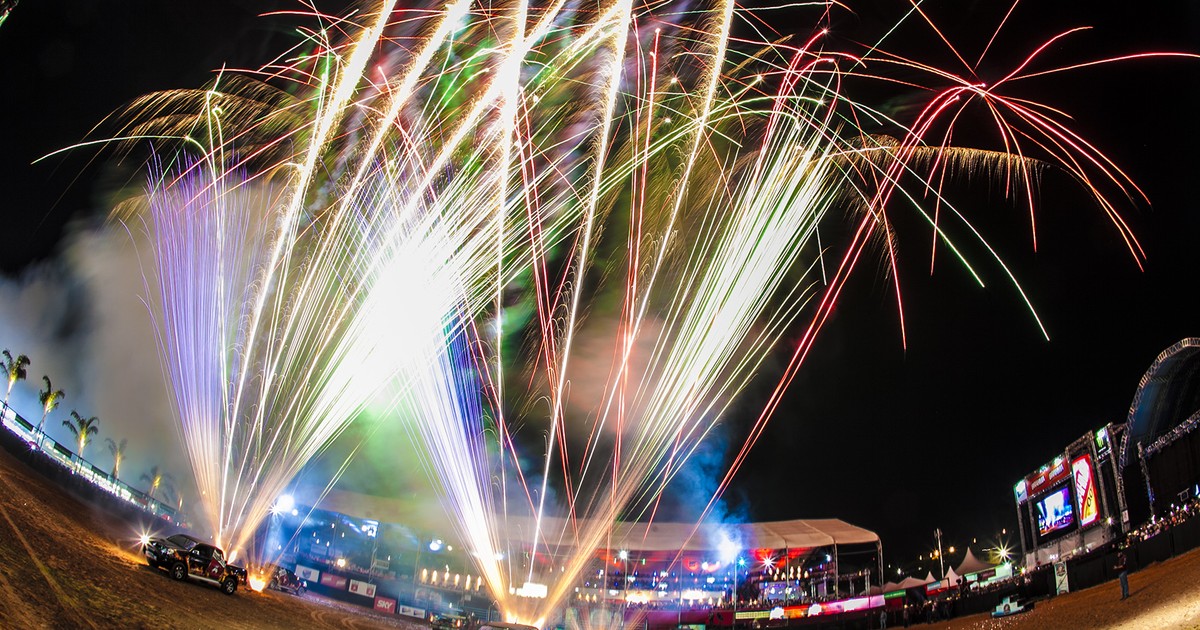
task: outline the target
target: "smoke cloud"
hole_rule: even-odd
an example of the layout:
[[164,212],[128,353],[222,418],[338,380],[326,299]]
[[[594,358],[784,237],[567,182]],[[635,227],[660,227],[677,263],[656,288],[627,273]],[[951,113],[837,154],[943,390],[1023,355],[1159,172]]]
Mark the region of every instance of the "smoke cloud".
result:
[[[45,421],[46,435],[66,445],[73,444],[72,435],[62,423],[74,409],[83,417],[98,417],[99,432],[86,447],[84,458],[103,470],[112,470],[113,460],[104,439],[129,440],[120,472],[122,480],[144,490],[149,486],[139,478],[155,465],[183,484],[191,475],[176,431],[156,349],[153,326],[142,298],[144,288],[137,252],[129,235],[121,226],[81,221],[70,225],[57,258],[28,266],[17,277],[0,278],[0,347],[29,356],[28,378],[15,384],[9,404],[34,425],[41,419],[42,409],[38,399],[45,375],[67,395]],[[191,491],[186,484],[179,491]]]

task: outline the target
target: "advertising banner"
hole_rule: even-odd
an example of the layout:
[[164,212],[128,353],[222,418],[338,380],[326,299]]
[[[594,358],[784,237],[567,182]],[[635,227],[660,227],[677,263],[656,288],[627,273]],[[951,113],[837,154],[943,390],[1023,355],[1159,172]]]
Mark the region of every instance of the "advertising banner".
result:
[[321,572],[313,568],[298,564],[297,564],[294,571],[297,576],[301,579],[316,583],[320,581]]
[[1080,527],[1086,527],[1098,519],[1099,513],[1096,489],[1093,479],[1092,468],[1089,455],[1084,455],[1072,461],[1072,468],[1079,511]]
[[347,584],[347,578],[326,573],[320,576],[320,584],[333,588],[346,590]]
[[1057,461],[1053,466],[1027,477],[1027,490],[1030,495],[1036,494],[1044,488],[1054,484],[1068,474],[1068,470],[1065,462]]
[[375,597],[376,585],[358,580],[351,579],[349,582],[349,592],[368,597]]
[[1020,504],[1027,500],[1028,496],[1026,481],[1023,479],[1014,485],[1014,493],[1017,503]]
[[1067,568],[1065,563],[1060,562],[1053,565],[1055,578],[1056,593],[1060,595],[1069,592],[1069,586],[1068,581]]
[[399,605],[397,608],[397,614],[415,618],[424,619],[426,615],[425,609],[404,605]]
[[1111,448],[1109,436],[1107,427],[1103,427],[1095,432],[1095,445],[1097,454],[1102,461],[1109,452]]
[[383,612],[390,614],[394,614],[396,611],[396,600],[383,597],[376,597],[374,601],[374,609]]

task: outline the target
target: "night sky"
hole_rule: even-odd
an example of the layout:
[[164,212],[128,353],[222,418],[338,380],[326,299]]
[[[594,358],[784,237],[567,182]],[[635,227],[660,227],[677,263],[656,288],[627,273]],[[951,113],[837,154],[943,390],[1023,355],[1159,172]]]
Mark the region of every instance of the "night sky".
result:
[[[933,529],[940,526],[951,545],[986,539],[1015,524],[1011,485],[1085,432],[1125,418],[1139,379],[1157,355],[1179,339],[1200,333],[1193,308],[1200,279],[1194,244],[1200,225],[1192,192],[1199,168],[1195,112],[1200,111],[1200,61],[1143,59],[1023,84],[1025,94],[1070,111],[1080,132],[1116,161],[1147,193],[1151,202],[1121,207],[1148,254],[1141,272],[1100,210],[1067,176],[1048,170],[1039,197],[1039,248],[1031,249],[1028,212],[982,185],[957,186],[952,193],[1013,269],[1044,321],[1052,340],[1045,341],[1017,295],[992,266],[982,265],[989,285],[981,290],[942,250],[932,277],[929,272],[930,232],[914,219],[899,219],[901,282],[906,301],[907,349],[902,345],[892,285],[884,264],[868,262],[858,272],[767,432],[726,496],[731,511],[759,520],[834,516],[881,533],[888,562],[905,561],[933,546]],[[0,270],[14,282],[30,264],[56,258],[67,223],[103,216],[106,194],[133,171],[87,164],[94,153],[82,151],[33,165],[35,159],[83,139],[106,114],[149,90],[201,86],[220,65],[254,68],[293,43],[289,19],[253,17],[273,7],[295,7],[286,2],[218,1],[187,3],[146,0],[115,2],[23,0],[0,30],[3,118],[0,128]],[[1024,2],[993,52],[1001,66],[1048,34],[1082,24],[1096,27],[1054,48],[1052,59],[1084,60],[1150,50],[1200,50],[1200,10],[1189,3],[1088,3]],[[1002,14],[999,3],[946,1],[933,5],[943,27],[975,55]],[[906,2],[872,2],[856,16],[842,14],[834,21],[835,34],[861,40],[898,19]],[[917,25],[896,37],[896,48],[931,61],[945,61],[944,48]],[[965,133],[958,141],[992,143],[993,137]],[[782,30],[794,14],[778,12],[773,23]]]

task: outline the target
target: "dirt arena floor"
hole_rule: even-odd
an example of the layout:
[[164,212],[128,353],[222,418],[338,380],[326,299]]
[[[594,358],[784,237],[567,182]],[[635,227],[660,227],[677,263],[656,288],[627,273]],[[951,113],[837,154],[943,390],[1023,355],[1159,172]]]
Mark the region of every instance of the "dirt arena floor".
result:
[[1130,574],[1130,598],[1121,602],[1119,584],[1115,580],[1095,587],[1037,602],[1032,611],[995,620],[987,615],[976,615],[931,625],[917,624],[912,627],[942,630],[982,630],[1053,629],[1074,630],[1113,629],[1128,630],[1200,628],[1200,549]]
[[[163,572],[149,568],[140,554],[134,526],[72,497],[0,447],[0,628],[136,628],[357,629],[396,628],[427,630],[428,626],[308,594],[298,597],[271,591],[257,593],[246,589],[228,597],[213,587],[193,582],[174,582]],[[1200,549],[1130,575],[1131,598],[1120,602],[1118,583],[1113,582],[1037,603],[1033,611],[1001,619],[978,615],[932,625],[918,624],[914,626],[941,629],[1093,629],[1200,628]]]
[[173,581],[162,571],[149,568],[141,555],[134,526],[73,498],[0,447],[0,629],[116,628],[241,629],[302,628],[356,630],[395,628],[427,630],[429,626],[308,594],[298,597],[272,591],[258,593],[246,588],[229,597],[214,587],[202,583]]

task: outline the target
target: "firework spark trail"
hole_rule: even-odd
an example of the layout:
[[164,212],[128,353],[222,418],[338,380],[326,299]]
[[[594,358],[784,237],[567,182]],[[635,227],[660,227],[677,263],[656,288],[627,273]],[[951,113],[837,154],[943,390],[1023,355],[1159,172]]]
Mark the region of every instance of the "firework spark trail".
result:
[[[966,101],[981,100],[990,108],[1015,169],[1026,168],[1024,142],[1060,161],[1110,209],[1089,172],[1122,188],[1127,179],[1111,161],[1037,104],[997,94],[1000,85],[1039,73],[1019,74],[1039,52],[991,87],[875,49],[862,57],[812,51],[824,31],[798,47],[768,46],[788,63],[767,62],[769,91],[749,79],[755,56],[730,64],[731,0],[674,34],[656,28],[646,56],[639,25],[665,23],[652,6],[617,0],[583,13],[559,0],[540,8],[523,1],[486,7],[460,0],[440,11],[398,11],[387,1],[346,47],[315,37],[321,52],[311,73],[299,62],[275,71],[313,83],[311,99],[240,98],[214,88],[200,94],[206,154],[193,165],[155,180],[143,226],[155,269],[145,275],[163,366],[214,535],[235,549],[246,542],[276,496],[308,460],[346,428],[368,401],[386,394],[404,418],[458,535],[508,619],[539,622],[556,608],[618,518],[645,513],[815,297],[808,274],[823,260],[815,229],[842,190],[851,190],[865,211],[786,371],[721,485],[728,484],[824,324],[873,235],[882,231],[894,274],[897,264],[885,206],[895,195],[914,200],[900,182],[911,175],[936,196],[934,213],[922,215],[961,258],[939,224],[943,203],[938,190],[953,156],[948,144]],[[840,59],[918,69],[954,84],[936,95],[899,142],[864,147],[855,117],[886,118],[842,94]],[[568,433],[570,383],[587,379],[577,345],[595,306],[597,256],[616,259],[610,240],[622,243],[624,276],[609,369],[585,413],[592,425],[577,469],[568,463],[576,437]],[[510,425],[504,342],[513,295],[532,301],[531,395],[545,397],[543,428],[547,441],[534,470],[523,470]],[[390,44],[395,12],[420,24],[418,41],[395,54],[397,76],[377,81],[371,61]],[[575,548],[558,575],[541,574],[538,549]],[[546,599],[523,598],[519,582],[549,581]],[[566,519],[543,530],[559,485]],[[912,165],[933,150],[929,179],[921,179]],[[248,170],[254,158],[283,155],[264,169]],[[604,220],[624,212],[626,235]],[[174,101],[165,97],[143,103],[163,111]],[[130,137],[163,136],[146,124]],[[953,206],[945,205],[982,242],[986,242]],[[169,120],[190,145],[203,144]],[[950,125],[934,143],[935,122]]]
[[[295,294],[289,290],[302,200],[311,183],[316,162],[355,88],[360,73],[372,54],[373,40],[381,32],[392,7],[386,3],[371,33],[356,47],[328,102],[323,101],[303,165],[287,190],[286,208],[275,220],[269,239],[260,240],[252,251],[268,250],[271,254],[249,266],[258,277],[231,276],[214,267],[231,260],[239,263],[236,236],[248,232],[221,193],[223,178],[216,176],[202,188],[214,197],[193,212],[210,223],[197,227],[162,203],[158,205],[154,233],[149,236],[158,253],[158,333],[167,371],[175,377],[178,418],[189,447],[196,480],[216,540],[236,550],[245,544],[277,494],[311,456],[342,429],[362,402],[352,397],[328,399],[329,394],[345,393],[347,379],[321,390],[326,399],[304,399],[304,388],[320,377],[302,350],[327,350],[331,334],[319,330],[337,331],[338,321],[318,321],[313,306],[327,306],[311,294],[339,286],[328,281],[339,274],[321,265],[311,266]],[[217,252],[182,251],[170,246],[172,232],[179,229],[217,244]],[[222,163],[226,143],[222,135],[208,137]],[[300,375],[300,382],[277,388],[279,374]],[[211,94],[205,94],[207,109],[215,120],[223,113],[211,106]],[[185,369],[210,383],[182,380]],[[231,338],[235,326],[247,334],[235,344]],[[236,356],[240,364],[231,371],[223,359]],[[189,303],[215,291],[207,305]],[[283,417],[269,430],[265,425],[274,413]],[[343,298],[333,289],[334,312]],[[189,309],[209,318],[197,322]],[[187,199],[184,209],[198,198]],[[211,408],[219,400],[221,409]],[[252,304],[246,311],[239,305]]]
[[[440,413],[447,409],[459,408],[459,406],[451,403],[439,404],[435,401],[427,405],[426,413],[421,414],[425,420],[418,424],[418,431],[425,431],[424,441],[425,446],[430,447],[436,452],[436,448],[447,440],[443,435],[438,435],[432,431],[427,431],[426,427],[436,427],[436,420],[440,418],[450,418],[453,423],[456,415]],[[451,484],[450,492],[452,496],[449,501],[456,504],[460,506],[472,505],[477,506],[481,505],[478,495],[480,488],[479,484],[472,485],[468,484],[463,485]],[[438,477],[442,479],[456,479],[462,476],[453,474],[453,466],[460,466],[464,460],[458,452],[452,456],[442,458],[435,455],[433,465],[441,471]],[[589,209],[585,211],[585,216],[594,216],[596,204],[599,198],[599,193],[604,187],[601,183],[602,169],[598,164],[595,168],[594,183],[591,187],[591,201],[586,205]],[[586,226],[581,230],[584,243],[580,250],[584,252],[579,258],[581,266],[588,258],[586,241],[589,237],[591,228]],[[466,518],[456,522],[466,521],[467,522],[486,523],[485,519]],[[610,91],[614,96],[611,100],[615,100],[615,88],[616,82],[615,77],[609,80],[614,87]],[[701,136],[703,125],[696,125],[696,138]],[[610,120],[612,110],[610,105],[604,118],[605,121]],[[605,122],[602,126],[604,130],[600,137],[606,137],[607,127],[609,123]],[[468,531],[466,538],[470,540],[481,540],[481,537],[471,536]],[[434,256],[433,259],[446,260],[452,260],[456,257],[442,257]],[[563,382],[560,377],[558,388],[561,392]],[[603,156],[604,150],[598,150],[595,155]],[[570,348],[568,332],[568,339],[563,347]],[[469,260],[474,256],[468,255],[460,257]],[[602,157],[595,157],[597,164],[602,161]],[[399,214],[403,216],[408,214],[407,209]],[[503,592],[503,590],[493,588],[493,592]],[[534,513],[539,516],[542,510],[538,509]],[[557,417],[562,411],[556,411],[553,415]],[[539,539],[535,529],[534,540]],[[622,29],[620,37],[623,42],[624,36]],[[560,373],[565,372],[565,366],[560,369]],[[490,575],[495,575],[495,572],[484,572]],[[699,147],[699,140],[696,140],[695,146]],[[494,527],[489,529],[494,536]],[[498,579],[489,577],[489,582]],[[710,85],[709,93],[715,89]],[[449,382],[448,378],[438,382]],[[486,534],[490,531],[486,529],[482,532]],[[550,213],[558,216],[563,213]],[[552,427],[556,421],[551,419]],[[458,239],[450,239],[450,242],[454,242]],[[484,488],[486,488],[486,479],[484,479]],[[718,66],[714,73],[720,71]],[[561,394],[557,399],[561,401]],[[562,405],[559,401],[555,405]],[[708,101],[711,102],[711,93]],[[439,468],[439,461],[442,465]],[[461,201],[461,198],[455,200]]]
[[[674,451],[680,435],[690,449],[705,435],[720,414],[714,400],[728,400],[743,384],[786,326],[771,325],[769,336],[752,341],[744,354],[739,352],[754,331],[750,324],[761,316],[789,268],[812,237],[813,229],[831,200],[828,177],[831,162],[827,156],[807,151],[783,151],[804,146],[799,129],[809,123],[794,124],[780,132],[763,155],[777,156],[758,166],[756,184],[744,186],[732,201],[720,187],[713,191],[713,214],[719,237],[702,236],[701,246],[688,257],[688,276],[669,301],[681,305],[669,319],[680,333],[660,344],[652,371],[642,382],[635,405],[644,409],[631,421],[630,451],[615,474],[614,489],[604,500],[594,494],[582,511],[588,517],[569,545],[581,550],[599,547],[617,515],[646,483],[648,477]],[[526,620],[541,618],[560,601],[590,556],[582,553],[570,559],[563,576],[554,582],[548,597],[533,608],[509,598],[501,604],[507,613]],[[464,419],[439,411],[460,406],[436,399],[427,403],[417,430],[431,434],[460,426]],[[460,452],[442,451],[431,456],[439,479],[463,479],[481,471],[466,467]],[[448,488],[451,504],[480,505],[476,498],[487,477]],[[455,523],[478,523],[475,536],[497,531],[488,522],[495,514],[463,512]],[[531,544],[540,545],[540,508],[533,511],[535,526]],[[798,314],[797,300],[778,317],[784,321]],[[741,208],[725,227],[720,216],[733,208]],[[424,438],[430,447],[445,448],[435,434]]]

